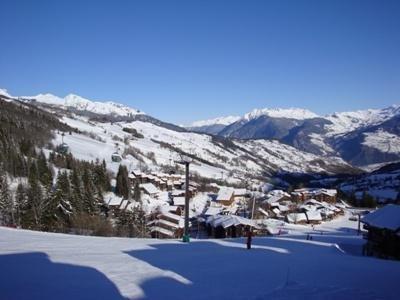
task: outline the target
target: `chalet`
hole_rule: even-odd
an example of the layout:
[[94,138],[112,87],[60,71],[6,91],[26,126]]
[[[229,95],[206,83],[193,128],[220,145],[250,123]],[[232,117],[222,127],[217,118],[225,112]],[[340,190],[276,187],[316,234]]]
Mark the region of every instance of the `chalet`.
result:
[[114,214],[119,210],[121,205],[123,201],[123,199],[122,197],[118,197],[113,195],[114,196],[110,196],[106,202],[109,208]]
[[321,201],[329,203],[336,203],[337,199],[337,190],[333,189],[320,189],[315,192],[314,198],[319,201]]
[[146,194],[152,197],[157,197],[159,190],[151,183],[142,183],[144,184],[140,184],[140,189]]
[[303,202],[310,199],[313,199],[330,203],[336,203],[337,197],[337,191],[334,189],[325,189],[305,188],[301,188],[303,189],[298,189],[294,190],[291,194],[292,200],[296,202]]
[[360,221],[364,224],[363,228],[369,231],[364,237],[368,240],[364,248],[364,253],[367,255],[371,255],[388,258],[400,259],[400,205],[388,204],[388,205],[364,216]]
[[308,221],[307,217],[305,213],[291,213],[287,215],[286,216],[286,220],[288,223],[301,224],[307,224],[308,222]]
[[240,201],[244,201],[248,198],[249,198],[250,195],[246,189],[235,189],[234,192],[234,196],[235,200]]
[[183,208],[185,205],[185,197],[175,197],[174,196],[173,201],[174,206],[178,206]]
[[230,206],[234,201],[234,189],[228,188],[221,188],[219,191],[216,201],[221,204],[225,206]]
[[320,212],[319,212],[315,210],[311,210],[306,212],[305,213],[307,219],[307,223],[310,224],[320,224],[322,220],[322,216],[321,216]]
[[259,228],[256,223],[252,220],[244,218],[239,216],[231,215],[214,215],[207,218],[206,222],[207,226],[207,231],[209,236],[213,236],[215,238],[238,237],[243,236],[245,231],[245,227],[250,227],[258,229]]
[[156,215],[155,219],[147,223],[150,228],[151,234],[153,238],[181,238],[183,234],[184,222],[184,218],[180,216],[170,212],[165,211],[165,212]]

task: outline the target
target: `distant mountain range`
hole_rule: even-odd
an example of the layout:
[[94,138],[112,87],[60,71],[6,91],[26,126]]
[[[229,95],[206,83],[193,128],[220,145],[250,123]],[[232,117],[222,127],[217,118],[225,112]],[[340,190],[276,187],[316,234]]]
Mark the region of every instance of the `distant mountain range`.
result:
[[[220,118],[212,120],[195,122],[187,128],[193,131],[240,139],[276,139],[304,151],[323,156],[337,155],[354,165],[361,166],[400,160],[400,105],[394,105],[383,109],[372,109],[350,112],[335,113],[327,116],[320,116],[310,111],[298,108],[282,109],[261,109],[255,110],[241,117],[234,117]],[[232,121],[223,123],[219,120]]]
[[106,102],[92,101],[77,95],[71,94],[63,98],[50,94],[41,94],[34,96],[13,97],[4,90],[0,90],[0,94],[7,98],[12,98],[33,103],[55,107],[87,115],[99,121],[107,121],[111,122],[122,121],[126,122],[140,121],[149,123],[179,132],[189,131],[208,134],[232,140],[246,140],[273,139],[302,151],[323,157],[339,157],[354,166],[361,167],[400,161],[400,105],[395,105],[381,109],[372,109],[349,112],[334,113],[330,115],[320,116],[308,110],[299,108],[279,109],[256,109],[242,116],[231,116],[196,122],[185,128],[158,120],[136,109],[110,101]]

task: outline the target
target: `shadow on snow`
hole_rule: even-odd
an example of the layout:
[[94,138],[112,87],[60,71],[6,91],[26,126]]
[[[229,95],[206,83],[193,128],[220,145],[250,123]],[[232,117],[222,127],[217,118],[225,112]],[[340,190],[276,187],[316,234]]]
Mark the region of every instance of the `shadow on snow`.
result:
[[93,268],[52,262],[45,253],[38,252],[27,253],[0,255],[0,264],[1,268],[0,277],[0,299],[14,300],[37,299],[45,300],[50,299],[83,299],[87,300],[110,299],[124,299],[116,287],[105,275]]

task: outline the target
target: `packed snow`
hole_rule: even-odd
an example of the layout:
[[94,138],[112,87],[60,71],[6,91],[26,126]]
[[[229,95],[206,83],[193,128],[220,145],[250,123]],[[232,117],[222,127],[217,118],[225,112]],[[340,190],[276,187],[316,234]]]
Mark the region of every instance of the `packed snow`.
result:
[[400,262],[360,256],[364,240],[356,233],[357,222],[348,221],[348,216],[316,226],[289,225],[276,220],[288,234],[272,237],[254,237],[252,250],[245,250],[245,239],[205,240],[192,240],[189,244],[174,240],[87,237],[4,228],[0,228],[0,263],[2,270],[0,277],[1,299],[19,299],[163,299],[322,299],[398,299],[397,280],[400,275]]

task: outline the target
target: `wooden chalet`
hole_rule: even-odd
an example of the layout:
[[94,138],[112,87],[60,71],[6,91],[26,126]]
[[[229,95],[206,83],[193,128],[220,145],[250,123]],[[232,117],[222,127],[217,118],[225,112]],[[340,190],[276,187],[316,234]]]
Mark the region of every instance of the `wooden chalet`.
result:
[[400,205],[388,204],[388,205],[364,216],[360,221],[364,224],[363,227],[369,232],[363,236],[368,241],[364,247],[364,254],[384,258],[400,259]]

